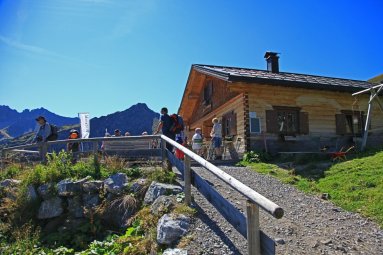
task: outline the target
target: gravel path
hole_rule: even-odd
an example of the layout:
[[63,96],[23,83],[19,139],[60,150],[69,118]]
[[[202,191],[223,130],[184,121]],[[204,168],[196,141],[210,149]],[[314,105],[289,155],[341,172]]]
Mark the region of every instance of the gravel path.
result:
[[[364,254],[373,255],[378,254],[383,255],[383,230],[375,223],[355,213],[347,212],[331,203],[314,196],[308,196],[291,186],[282,183],[272,177],[259,174],[245,167],[222,166],[221,169],[279,205],[286,211],[282,219],[276,219],[261,210],[260,224],[262,231],[277,242],[276,254],[290,254],[294,255],[305,254]],[[193,234],[194,238],[187,248],[190,254],[247,254],[247,242],[215,209],[206,199],[193,188],[192,192],[198,210],[198,214],[193,227]],[[217,190],[243,212],[245,211],[246,202],[241,195],[204,169],[193,167],[199,174],[212,183]]]

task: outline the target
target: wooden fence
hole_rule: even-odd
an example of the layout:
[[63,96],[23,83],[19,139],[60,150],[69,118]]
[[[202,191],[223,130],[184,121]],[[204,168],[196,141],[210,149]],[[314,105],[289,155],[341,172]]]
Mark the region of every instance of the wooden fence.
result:
[[[140,149],[143,156],[157,156],[161,158],[162,162],[169,160],[171,164],[180,171],[184,179],[185,204],[191,205],[191,184],[222,214],[222,215],[236,230],[248,240],[248,255],[255,255],[261,254],[266,255],[271,255],[275,254],[275,242],[259,229],[259,207],[277,219],[282,218],[284,213],[283,209],[276,204],[229,175],[217,167],[183,146],[163,135],[159,136],[153,136],[110,137],[84,139],[62,140],[38,144],[17,146],[3,149],[1,153],[2,161],[10,151],[32,152],[25,149],[39,148],[40,154],[45,156],[42,158],[44,161],[48,147],[57,144],[64,144],[76,142],[87,143],[92,143],[92,149],[96,156],[98,155],[100,143],[122,141],[132,144],[136,141],[146,141],[160,140],[159,148]],[[193,160],[239,192],[247,199],[246,212],[246,216],[209,184],[191,168],[191,160]],[[171,152],[166,149],[166,142],[181,150],[185,155],[184,161],[178,160]],[[129,146],[130,152],[134,152],[134,147]]]

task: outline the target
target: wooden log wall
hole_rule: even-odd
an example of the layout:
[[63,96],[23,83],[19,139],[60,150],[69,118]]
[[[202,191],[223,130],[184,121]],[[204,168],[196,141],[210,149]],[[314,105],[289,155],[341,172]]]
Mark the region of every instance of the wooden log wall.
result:
[[[244,94],[240,94],[226,102],[226,103],[222,105],[213,112],[210,113],[190,124],[188,135],[190,138],[194,132],[195,128],[202,128],[202,132],[205,138],[210,139],[210,128],[205,123],[211,123],[212,118],[217,117],[220,121],[222,118],[222,116],[229,112],[233,111],[236,113],[237,121],[237,135],[234,140],[239,136],[246,140],[246,128],[248,125],[248,119],[245,115],[245,103],[244,99],[246,98]],[[241,146],[238,153],[243,153],[246,148],[246,142],[242,142]]]
[[[338,137],[336,134],[336,124],[335,115],[341,113],[342,110],[358,111],[367,112],[367,108],[369,95],[361,95],[357,97],[357,101],[350,93],[320,90],[315,90],[280,86],[239,83],[230,85],[230,87],[233,91],[242,92],[248,97],[248,110],[245,108],[245,114],[255,111],[261,122],[261,130],[267,133],[266,126],[266,110],[272,110],[274,106],[278,106],[299,107],[302,112],[308,113],[309,125],[309,135],[304,135],[298,136],[293,140],[301,140],[306,141],[310,140],[314,137],[318,140],[324,140]],[[382,138],[383,134],[383,114],[376,103],[373,107],[371,124],[372,134]],[[249,134],[248,140],[263,140],[263,135]],[[278,136],[274,134],[267,134],[267,139],[278,140]],[[249,145],[252,142],[248,141]]]

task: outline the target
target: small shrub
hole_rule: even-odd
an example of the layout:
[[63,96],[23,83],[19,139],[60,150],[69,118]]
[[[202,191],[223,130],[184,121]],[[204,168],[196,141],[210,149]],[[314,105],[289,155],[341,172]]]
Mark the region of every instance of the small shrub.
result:
[[197,210],[188,206],[184,204],[177,204],[173,211],[176,214],[182,214],[188,216],[194,216],[197,212]]
[[11,179],[19,175],[24,169],[24,167],[20,164],[12,164],[8,166],[4,169],[4,170],[0,172],[0,180],[9,179]]
[[149,178],[152,181],[156,181],[162,183],[168,183],[172,184],[176,182],[176,175],[174,172],[170,171],[163,171],[161,168],[160,170],[156,170],[150,173]]
[[266,152],[261,152],[249,151],[251,152],[247,152],[244,154],[243,161],[247,163],[254,163],[267,162],[271,161],[272,158],[271,155]]

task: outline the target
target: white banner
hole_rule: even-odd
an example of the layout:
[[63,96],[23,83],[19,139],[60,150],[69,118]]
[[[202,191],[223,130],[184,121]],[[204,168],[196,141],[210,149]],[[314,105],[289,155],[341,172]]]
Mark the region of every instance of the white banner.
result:
[[90,117],[89,113],[80,113],[78,114],[79,116],[81,128],[81,138],[89,138],[90,134]]

